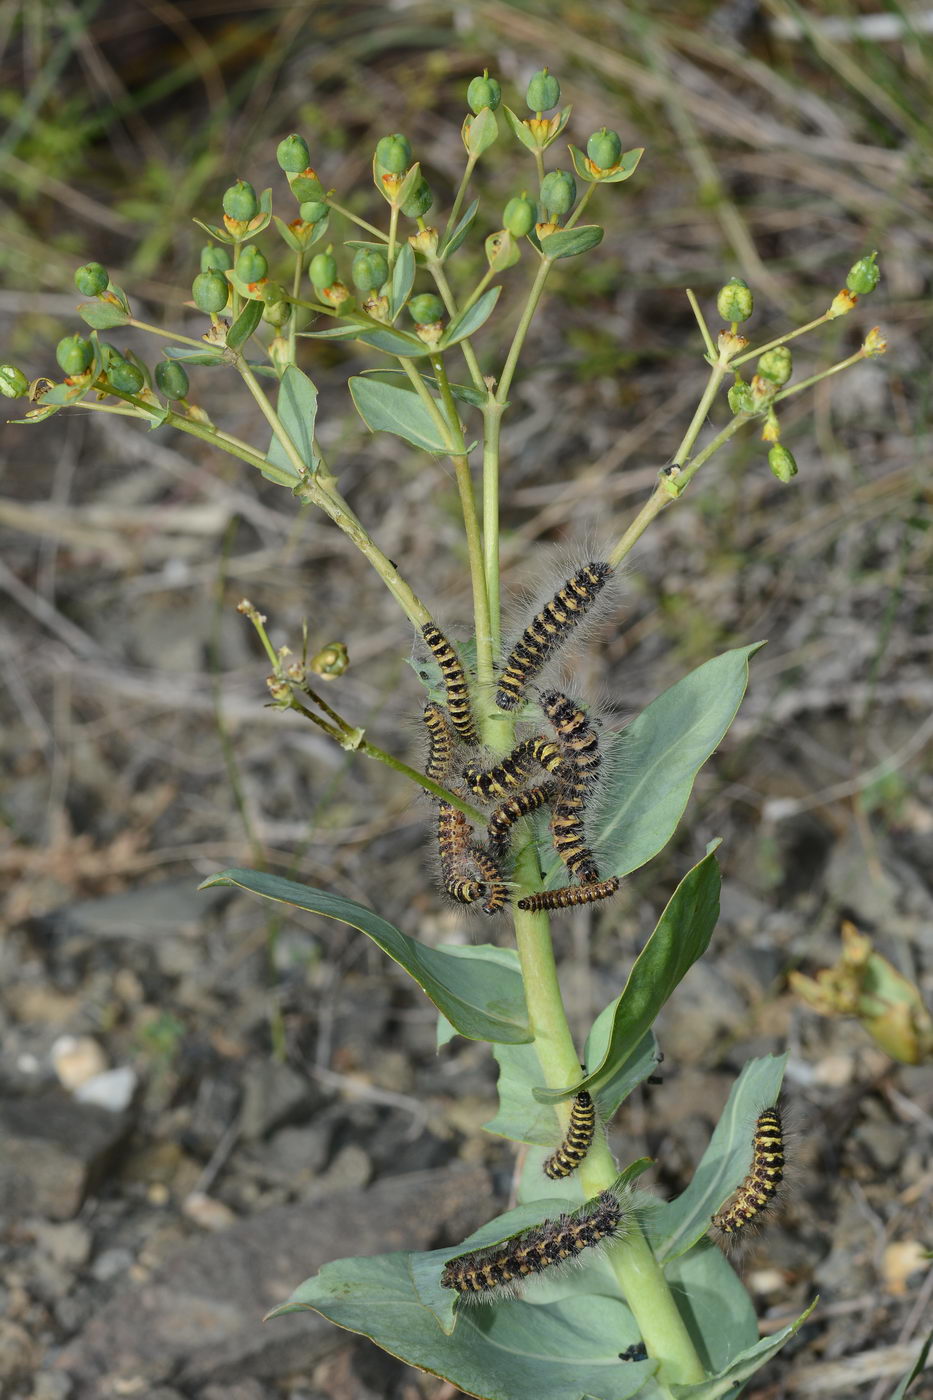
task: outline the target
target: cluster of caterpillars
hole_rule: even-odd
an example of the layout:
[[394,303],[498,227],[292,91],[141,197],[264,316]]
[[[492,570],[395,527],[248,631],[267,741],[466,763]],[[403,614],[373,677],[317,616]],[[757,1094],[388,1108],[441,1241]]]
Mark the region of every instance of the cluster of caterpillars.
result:
[[[573,907],[610,897],[619,887],[619,878],[601,879],[595,858],[585,839],[586,809],[601,766],[598,735],[578,701],[552,688],[539,693],[540,706],[552,732],[524,739],[505,757],[488,769],[469,763],[460,774],[470,794],[496,806],[488,818],[484,840],[478,840],[468,820],[452,804],[441,802],[438,815],[438,841],[442,879],[446,892],[463,904],[480,903],[487,914],[501,910],[508,896],[504,875],[511,852],[511,837],[516,821],[544,807],[550,810],[550,828],[557,853],[577,882],[518,900],[519,909],[535,911]],[[522,703],[527,689],[594,602],[612,574],[608,562],[588,562],[571,575],[526,627],[501,668],[495,699],[500,709],[512,711]],[[450,783],[459,744],[477,747],[479,736],[472,712],[467,674],[453,646],[432,622],[421,632],[439,667],[445,688],[446,707],[429,700],[422,715],[430,743],[425,774],[461,796],[463,789]],[[543,781],[532,781],[537,769]]]

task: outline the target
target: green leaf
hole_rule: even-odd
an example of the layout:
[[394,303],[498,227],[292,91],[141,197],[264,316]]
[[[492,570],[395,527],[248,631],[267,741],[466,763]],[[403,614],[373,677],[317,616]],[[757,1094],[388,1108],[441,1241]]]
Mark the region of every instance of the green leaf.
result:
[[561,1090],[535,1089],[535,1097],[540,1103],[555,1103],[584,1087],[595,1095],[618,1074],[635,1051],[645,1052],[644,1039],[661,1008],[692,965],[706,950],[719,913],[720,873],[712,851],[683,878],[672,896],[657,925],[634,964],[622,993],[612,1005],[612,1022],[604,1058],[579,1084]]
[[596,225],[581,225],[568,229],[561,229],[540,238],[540,247],[544,256],[553,261],[582,254],[600,243],[604,235],[603,227]]
[[[309,472],[317,471],[320,460],[314,449],[314,432],[317,408],[317,391],[312,381],[294,365],[289,364],[286,368],[280,384],[277,406],[277,413],[284,428],[301,455],[302,460]],[[299,477],[294,465],[277,437],[273,434],[266,456],[269,463],[298,481]]]
[[524,124],[522,120],[503,103],[501,109],[512,132],[527,149],[534,151],[539,149],[538,144],[531,132]]
[[[671,1385],[671,1394],[678,1400],[719,1400],[723,1397],[734,1397],[737,1393],[735,1388],[755,1373],[782,1348],[810,1316],[818,1301],[817,1298],[795,1322],[774,1335],[766,1337],[747,1346],[715,1375],[698,1384],[688,1385]],[[899,1392],[891,1396],[890,1400],[898,1400]]]
[[[395,434],[425,451],[438,455],[450,452],[450,444],[445,441],[436,423],[419,397],[409,385],[408,389],[384,383],[370,377],[356,376],[349,379],[349,388],[355,407],[372,432],[385,431]],[[442,417],[444,410],[438,404]]]
[[430,353],[427,347],[415,336],[388,327],[384,329],[359,331],[357,337],[360,342],[384,352],[400,357],[422,357]]
[[264,308],[263,302],[257,299],[248,301],[229,329],[226,336],[226,344],[228,348],[236,350],[251,336],[261,321]]
[[[736,714],[748,681],[748,660],[764,643],[732,650],[703,664],[653,701],[626,730],[616,736],[605,748],[604,769],[608,774],[589,832],[603,875],[625,875],[645,864],[667,844],[678,824],[688,800],[698,770],[718,746]],[[566,872],[555,853],[545,863],[550,883],[563,883]]]
[[163,349],[163,353],[167,358],[185,363],[206,366],[214,366],[229,363],[222,348],[198,350],[187,346],[168,346]]
[[197,218],[193,218],[193,222],[216,240],[226,244],[231,245],[238,241],[234,236],[227,232],[227,230],[218,226],[203,221]]
[[[594,1092],[600,1116],[608,1120],[615,1114],[623,1101],[655,1072],[662,1058],[654,1033],[649,1030],[632,1052],[615,1070],[608,1069],[605,1077]],[[587,1039],[584,1052],[586,1064],[601,1066],[610,1054],[609,1048],[615,1017],[615,1003],[611,1003],[597,1018]]]
[[393,319],[400,313],[408,298],[414,282],[416,269],[415,255],[410,245],[406,241],[400,249],[391,274],[390,303],[390,313]]
[[464,122],[464,144],[469,154],[475,158],[479,157],[497,140],[499,133],[495,112],[488,107],[483,107],[477,115],[467,119],[469,127]]
[[[492,945],[471,945],[441,945],[443,951],[452,957],[496,965],[490,970],[495,976],[495,970],[505,968],[507,976],[520,976],[520,969],[516,949],[502,948]],[[457,1033],[456,1029],[443,1014],[439,1012],[437,1030],[437,1049],[443,1048]]]
[[657,1219],[652,1221],[652,1242],[659,1259],[673,1259],[689,1250],[708,1230],[712,1216],[718,1211],[742,1182],[751,1164],[753,1135],[758,1115],[777,1101],[787,1058],[787,1054],[753,1059],[747,1063],[735,1084],[705,1153],[686,1190],[672,1202],[666,1204]]
[[597,176],[593,175],[587,167],[585,153],[572,145],[568,146],[576,173],[584,180],[590,183],[610,184],[625,181],[633,175],[644,153],[644,148],[634,148],[622,154],[618,163],[610,172]]
[[[374,379],[382,383],[406,388],[411,393],[411,382],[407,374],[402,370],[380,369],[362,371],[362,377]],[[488,393],[469,386],[451,382],[449,387],[454,398],[476,407],[483,408],[488,402]],[[431,390],[440,391],[436,380],[433,376],[422,374],[420,379]]]
[[205,880],[199,888],[230,884],[261,896],[344,922],[360,930],[409,973],[460,1034],[470,1039],[517,1043],[531,1039],[520,976],[507,974],[503,968],[469,960],[419,943],[367,908],[336,895],[272,875],[243,869],[229,869]]
[[669,1262],[664,1268],[664,1274],[694,1344],[707,1372],[718,1374],[733,1364],[748,1349],[758,1345],[759,1330],[756,1315],[748,1293],[723,1253],[708,1241],[684,1256]]
[[541,1080],[541,1067],[533,1044],[493,1046],[493,1053],[499,1067],[498,1088],[499,1108],[495,1116],[483,1125],[485,1131],[510,1140],[553,1149],[561,1139],[552,1105],[539,1103],[534,1096],[534,1090]]
[[497,286],[489,289],[464,311],[451,321],[441,341],[440,349],[445,349],[471,335],[482,326],[491,314],[501,292],[501,287]]
[[94,329],[107,329],[126,324],[130,318],[126,309],[111,302],[96,301],[82,304],[77,307],[78,313],[85,322]]
[[915,1363],[911,1370],[902,1380],[888,1400],[904,1400],[911,1384],[921,1373],[925,1368],[930,1350],[933,1345],[933,1331],[931,1331],[922,1346]]
[[443,261],[459,248],[463,242],[476,215],[479,205],[479,199],[474,199],[469,205],[453,230],[450,236],[440,249],[440,256]]

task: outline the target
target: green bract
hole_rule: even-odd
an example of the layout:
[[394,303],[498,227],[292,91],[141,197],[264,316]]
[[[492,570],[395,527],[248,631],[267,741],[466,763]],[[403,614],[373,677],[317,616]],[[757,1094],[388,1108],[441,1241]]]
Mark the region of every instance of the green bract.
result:
[[104,267],[99,262],[89,262],[76,270],[74,277],[74,282],[77,289],[83,296],[97,296],[106,291],[109,283],[109,277]]
[[851,268],[846,279],[846,286],[848,290],[857,295],[867,295],[875,289],[880,279],[880,270],[876,265],[877,251],[858,260]]
[[746,282],[740,278],[734,276],[726,285],[721,288],[717,296],[717,311],[724,321],[741,322],[751,317],[753,309],[753,295]]
[[541,184],[539,197],[541,205],[547,213],[560,216],[568,213],[576,200],[576,183],[572,175],[565,171],[557,170],[547,174]]
[[483,107],[487,107],[494,111],[501,103],[501,87],[497,80],[489,78],[488,73],[484,73],[483,77],[475,77],[470,83],[467,90],[467,103],[474,114],[478,114]]
[[189,381],[187,373],[182,365],[174,361],[161,361],[156,364],[154,373],[157,387],[168,399],[177,400],[185,398],[189,390]]
[[561,91],[559,82],[546,67],[537,72],[530,81],[526,93],[526,104],[532,112],[545,112],[557,106],[560,100]]
[[310,153],[307,144],[300,135],[293,133],[281,141],[277,147],[276,158],[281,169],[286,172],[296,174],[302,172],[310,166]]
[[224,192],[222,203],[224,213],[232,219],[242,222],[247,222],[253,218],[259,213],[260,205],[254,188],[248,181],[240,180]]
[[192,297],[199,310],[209,313],[219,313],[225,308],[229,294],[229,282],[219,271],[212,270],[198,274],[192,283]]
[[80,375],[91,366],[94,353],[92,344],[89,340],[77,335],[71,335],[61,339],[56,348],[56,358],[61,369],[68,376]]
[[385,171],[392,174],[402,174],[409,169],[413,161],[412,148],[407,138],[401,132],[381,138],[376,147],[375,157],[378,165]]

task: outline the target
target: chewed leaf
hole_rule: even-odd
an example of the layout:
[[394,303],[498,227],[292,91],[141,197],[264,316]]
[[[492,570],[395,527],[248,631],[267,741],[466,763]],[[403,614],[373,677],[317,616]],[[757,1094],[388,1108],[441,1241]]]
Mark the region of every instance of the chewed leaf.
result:
[[336,895],[273,875],[244,869],[229,869],[206,879],[199,888],[230,884],[271,900],[285,903],[343,922],[360,930],[409,973],[460,1034],[470,1039],[512,1043],[531,1040],[521,978],[497,963],[467,959],[427,946],[405,934],[366,907]]

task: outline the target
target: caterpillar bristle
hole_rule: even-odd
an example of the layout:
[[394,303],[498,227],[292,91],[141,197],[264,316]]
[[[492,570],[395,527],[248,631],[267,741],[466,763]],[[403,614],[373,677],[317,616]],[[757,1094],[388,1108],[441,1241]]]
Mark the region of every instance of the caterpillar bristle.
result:
[[425,775],[436,782],[443,782],[448,776],[451,769],[455,745],[454,732],[447,714],[443,707],[436,702],[429,700],[425,705],[423,713],[423,721],[428,731],[429,741],[428,757],[425,766]]
[[604,586],[612,571],[608,562],[593,561],[585,564],[569,577],[526,627],[507,658],[498,681],[496,704],[505,711],[514,710],[521,703],[526,685],[535,678],[585,614]]
[[451,722],[461,739],[469,745],[479,744],[479,736],[472,714],[468,681],[462,664],[452,645],[435,624],[429,623],[423,626],[422,635],[438,664],[445,684],[447,707]]
[[543,1164],[544,1173],[551,1179],[560,1179],[568,1176],[579,1167],[585,1158],[594,1138],[596,1123],[596,1109],[588,1090],[580,1090],[574,1099],[567,1133],[559,1147]]
[[619,890],[622,881],[617,877],[612,877],[606,880],[577,885],[568,886],[527,896],[519,900],[517,907],[522,910],[534,912],[561,909],[583,905],[609,898]]
[[724,1237],[730,1237],[757,1222],[773,1201],[784,1177],[785,1158],[782,1116],[778,1106],[772,1106],[762,1111],[757,1120],[753,1140],[753,1154],[751,1168],[742,1183],[723,1208],[712,1217],[712,1225]]

